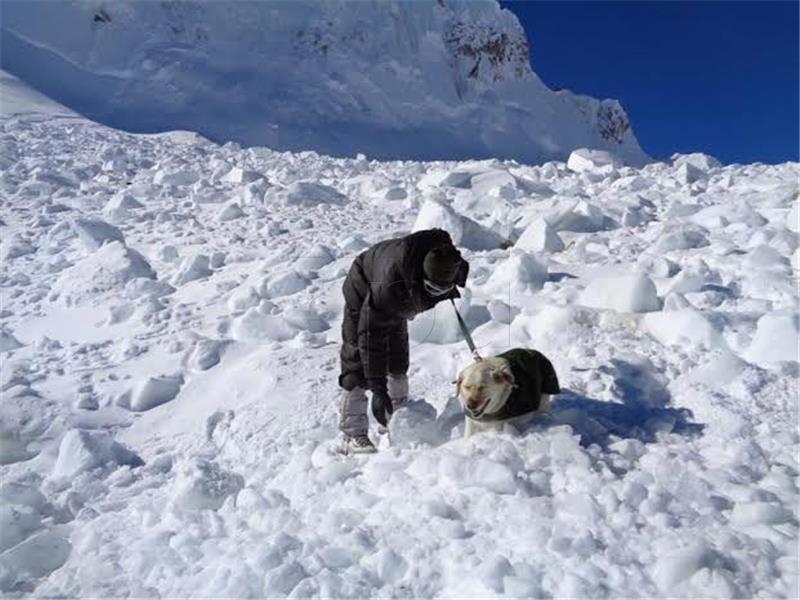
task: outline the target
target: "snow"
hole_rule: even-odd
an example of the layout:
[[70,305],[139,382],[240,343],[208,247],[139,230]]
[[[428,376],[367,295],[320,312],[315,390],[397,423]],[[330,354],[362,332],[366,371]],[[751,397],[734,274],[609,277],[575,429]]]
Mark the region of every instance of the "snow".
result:
[[531,252],[547,252],[554,253],[562,251],[564,247],[563,241],[544,219],[538,218],[528,225],[515,243],[515,247]]
[[[796,240],[791,227],[799,165],[721,165],[703,157],[617,169],[616,176],[573,171],[563,162],[533,165],[504,161],[385,162],[215,144],[195,134],[135,135],[43,109],[19,82],[12,90],[28,109],[0,117],[0,217],[3,243],[0,384],[0,591],[11,597],[497,597],[795,597],[797,593],[798,324]],[[563,389],[548,414],[528,427],[466,438],[452,380],[472,359],[447,302],[411,321],[410,401],[391,421],[389,436],[370,431],[382,450],[369,458],[334,454],[339,393],[337,383],[343,282],[353,258],[371,243],[410,232],[429,202],[437,204],[434,225],[452,219],[471,274],[459,304],[484,357],[518,346],[540,349],[554,362]],[[288,189],[322,190],[335,202],[288,203]],[[475,244],[465,220],[517,246]],[[691,164],[706,174],[688,186],[675,179],[681,164]],[[79,220],[106,221],[83,241],[74,226]],[[232,221],[219,220],[220,211],[235,201],[245,213]],[[262,186],[251,204],[241,198],[249,186]],[[408,197],[389,201],[381,195],[395,187]],[[561,238],[563,248],[549,247],[548,232]],[[16,244],[27,251],[12,257],[4,250]],[[626,225],[622,216],[635,207],[638,217]],[[245,185],[247,171],[264,177]]]
[[657,311],[661,310],[661,302],[658,297],[655,285],[651,279],[645,275],[639,274],[606,278],[597,278],[591,281],[582,293],[580,299],[581,304],[596,308],[614,310],[618,312],[629,312],[636,313]]
[[580,148],[572,152],[569,157],[567,163],[568,168],[577,173],[589,172],[604,175],[609,175],[615,172],[618,167],[622,166],[621,161],[609,152],[598,150],[593,150],[586,148]]
[[411,231],[418,231],[427,229],[438,228],[447,231],[456,245],[473,250],[489,250],[499,248],[504,241],[502,236],[469,218],[459,214],[453,208],[435,200],[426,200],[420,209]]

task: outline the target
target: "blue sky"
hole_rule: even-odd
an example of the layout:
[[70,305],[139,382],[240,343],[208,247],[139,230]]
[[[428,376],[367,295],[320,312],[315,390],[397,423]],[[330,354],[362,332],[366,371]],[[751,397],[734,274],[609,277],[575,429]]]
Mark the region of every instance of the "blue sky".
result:
[[515,13],[525,27],[531,47],[532,67],[549,87],[562,87],[593,96],[619,98],[630,117],[641,146],[654,158],[665,158],[674,152],[704,151],[727,163],[798,161],[798,5],[797,1],[668,1],[650,2],[568,1],[552,2],[516,1],[500,2]]

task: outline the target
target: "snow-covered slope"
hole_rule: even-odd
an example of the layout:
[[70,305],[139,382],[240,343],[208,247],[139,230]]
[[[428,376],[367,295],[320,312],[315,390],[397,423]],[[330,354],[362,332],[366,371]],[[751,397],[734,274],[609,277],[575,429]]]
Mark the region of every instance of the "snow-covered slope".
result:
[[[666,597],[797,598],[798,404],[798,164],[721,166],[708,156],[691,155],[633,170],[598,152],[578,152],[568,161],[529,166],[495,160],[460,162],[375,162],[214,144],[192,133],[133,135],[49,112],[16,81],[17,112],[4,103],[0,131],[0,591],[9,596],[70,597]],[[462,306],[484,355],[517,346],[537,347],[554,361],[563,387],[550,416],[523,432],[463,438],[451,380],[471,359],[447,305],[412,322],[411,403],[392,419],[392,445],[371,458],[340,457],[330,452],[337,424],[337,359],[342,280],[352,259],[366,244],[431,224],[450,227],[472,266]],[[519,241],[514,249],[481,249],[491,233]]]
[[231,140],[283,150],[313,150],[343,157],[365,152],[370,158],[509,158],[536,163],[552,158],[565,159],[571,150],[582,147],[611,150],[633,165],[646,161],[623,110],[615,100],[600,100],[548,89],[530,68],[527,41],[517,18],[492,0],[334,1],[296,0],[289,2],[176,2],[104,1],[70,2],[55,0],[47,2],[3,1],[1,61],[4,68],[72,108],[100,122],[131,131],[193,130],[221,142]]

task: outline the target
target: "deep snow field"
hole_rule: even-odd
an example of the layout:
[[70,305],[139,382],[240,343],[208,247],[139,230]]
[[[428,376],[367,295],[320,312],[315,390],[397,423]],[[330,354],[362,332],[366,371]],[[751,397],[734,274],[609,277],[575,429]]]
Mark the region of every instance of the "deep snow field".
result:
[[[609,156],[578,152],[566,163],[525,166],[510,162],[381,162],[215,145],[189,132],[135,136],[103,127],[23,94],[5,77],[0,122],[0,178],[2,410],[0,414],[0,589],[6,596],[135,597],[667,597],[796,597],[798,590],[798,164],[721,166],[709,156],[687,155],[636,170],[618,165]],[[525,431],[463,438],[451,381],[471,359],[447,303],[412,322],[411,404],[397,413],[377,456],[344,458],[331,451],[337,430],[340,288],[349,263],[367,244],[429,225],[448,228],[472,267],[462,306],[484,356],[515,346],[537,347],[552,359],[564,388],[548,416]],[[518,242],[513,249],[496,249],[505,237]]]

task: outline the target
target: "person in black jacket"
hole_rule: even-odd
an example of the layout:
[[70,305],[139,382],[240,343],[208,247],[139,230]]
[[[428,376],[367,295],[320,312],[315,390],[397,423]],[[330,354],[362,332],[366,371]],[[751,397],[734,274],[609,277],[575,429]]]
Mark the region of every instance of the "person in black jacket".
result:
[[341,369],[339,384],[344,390],[340,410],[340,428],[343,438],[340,450],[346,453],[376,452],[376,448],[368,437],[367,388],[372,393],[372,412],[378,422],[385,427],[394,409],[404,401],[408,393],[407,371],[409,366],[408,320],[441,302],[459,296],[456,286],[465,287],[469,266],[455,247],[448,233],[440,229],[430,229],[378,243],[361,253],[353,263],[343,285],[345,304],[342,328]]

